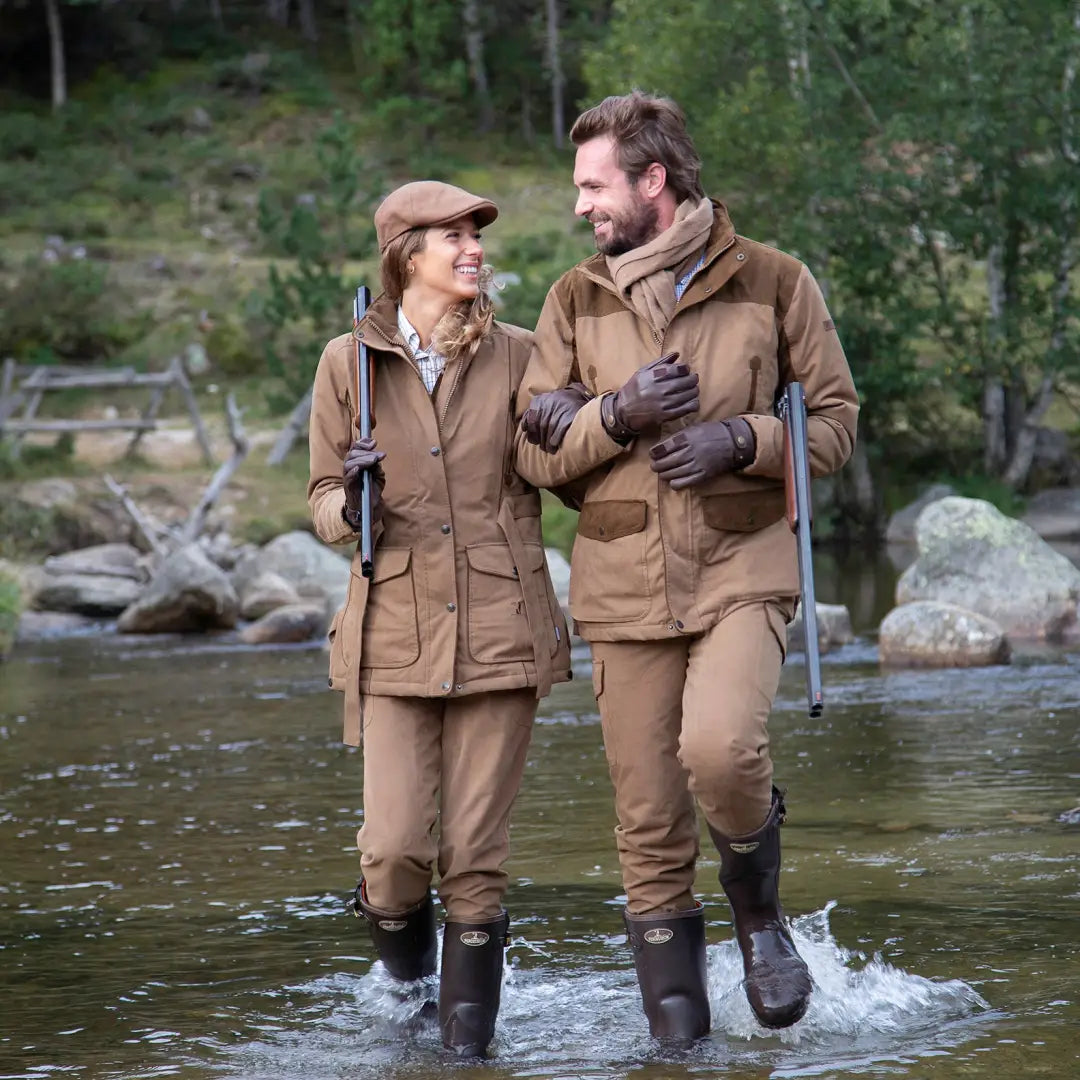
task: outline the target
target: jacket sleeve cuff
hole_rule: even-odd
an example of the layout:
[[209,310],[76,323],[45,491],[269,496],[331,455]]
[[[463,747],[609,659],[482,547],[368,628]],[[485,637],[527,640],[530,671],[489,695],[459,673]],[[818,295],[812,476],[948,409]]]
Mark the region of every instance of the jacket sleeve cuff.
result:
[[343,487],[324,493],[313,511],[313,521],[317,535],[324,543],[335,545],[354,543],[359,539],[359,533],[352,528],[344,518],[345,494]]
[[754,432],[756,447],[755,459],[741,471],[744,475],[774,478],[784,478],[783,439],[783,422],[776,417],[762,414],[742,414],[741,418],[747,422]]
[[558,450],[553,454],[549,454],[527,441],[519,429],[516,438],[517,471],[527,481],[537,487],[551,488],[560,486],[581,478],[612,459],[629,452],[634,442],[624,446],[610,437],[603,426],[601,416],[601,397],[596,397],[587,402],[577,413]]

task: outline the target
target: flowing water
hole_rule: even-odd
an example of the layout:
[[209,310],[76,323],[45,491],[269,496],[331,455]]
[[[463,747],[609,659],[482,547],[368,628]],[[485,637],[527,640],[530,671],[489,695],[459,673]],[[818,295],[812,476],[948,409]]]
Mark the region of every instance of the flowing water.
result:
[[0,1077],[232,1077],[272,1080],[465,1077],[609,1080],[613,1078],[926,1077],[1080,1077],[1080,654],[1045,651],[1005,669],[882,674],[871,635],[892,584],[888,569],[833,573],[824,565],[822,597],[849,603],[862,636],[825,658],[826,715],[807,720],[799,656],[786,668],[772,723],[777,780],[789,789],[782,896],[816,983],[810,1011],[793,1030],[772,1034],[756,1026],[739,986],[741,970],[711,848],[704,842],[697,887],[707,906],[713,1035],[688,1052],[663,1051],[649,1040],[624,938],[611,797],[585,651],[575,654],[579,679],[555,689],[542,708],[513,825],[508,906],[513,922],[502,1010],[489,1062],[452,1061],[440,1047],[437,1031],[414,1017],[421,1000],[401,1002],[390,991],[363,924],[343,912],[357,869],[361,758],[338,742],[340,698],[325,689],[325,654],[317,647],[251,650],[228,638],[135,640],[104,634],[21,647],[0,672]]

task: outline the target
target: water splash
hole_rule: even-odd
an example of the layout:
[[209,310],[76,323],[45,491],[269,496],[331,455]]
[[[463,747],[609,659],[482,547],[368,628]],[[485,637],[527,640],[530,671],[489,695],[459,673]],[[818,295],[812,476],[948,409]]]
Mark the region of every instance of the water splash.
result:
[[[713,1015],[713,1034],[688,1051],[673,1053],[650,1040],[630,959],[623,945],[598,938],[592,945],[604,953],[526,968],[513,955],[507,969],[491,1062],[483,1066],[486,1076],[543,1078],[582,1077],[599,1080],[627,1075],[696,1076],[722,1068],[760,1077],[763,1067],[779,1078],[876,1071],[907,1073],[906,1063],[942,1054],[978,1035],[977,1028],[996,1017],[981,996],[964,981],[932,981],[842,947],[828,926],[832,902],[821,911],[793,920],[793,936],[810,968],[815,986],[807,1016],[794,1027],[778,1033],[758,1026],[743,993],[741,957],[732,939],[708,947],[708,986]],[[470,1067],[442,1050],[436,1021],[430,1015],[439,992],[437,975],[406,992],[376,962],[363,977],[335,975],[285,989],[291,999],[306,996],[312,1004],[291,1014],[291,1023],[272,1037],[229,1050],[226,1069],[253,1080],[305,1075],[426,1079],[449,1068],[467,1073]],[[527,950],[529,961],[560,953],[556,943]]]

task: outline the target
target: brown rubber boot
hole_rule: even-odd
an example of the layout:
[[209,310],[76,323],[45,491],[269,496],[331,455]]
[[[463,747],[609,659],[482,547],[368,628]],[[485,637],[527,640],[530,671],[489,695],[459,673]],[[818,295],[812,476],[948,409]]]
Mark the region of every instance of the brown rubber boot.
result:
[[759,1021],[766,1027],[781,1028],[794,1024],[805,1014],[812,986],[808,968],[797,952],[784,918],[778,895],[778,881],[781,859],[779,829],[785,818],[783,795],[774,786],[770,812],[764,824],[755,833],[730,839],[710,827],[710,832],[721,856],[719,878],[731,905],[737,940],[743,957],[746,995]]
[[391,976],[404,982],[411,982],[433,974],[436,969],[436,935],[434,907],[430,893],[417,904],[400,914],[387,913],[372,907],[367,903],[365,884],[361,879],[348,905],[356,917],[364,917],[368,921],[373,942],[379,958]]
[[499,1009],[505,947],[508,939],[509,916],[505,911],[492,919],[476,922],[446,921],[444,928],[439,1004],[439,1020],[444,1046],[464,1057],[483,1057],[492,1038]]
[[706,987],[705,926],[704,907],[699,901],[695,908],[683,911],[637,915],[624,912],[624,920],[634,960],[644,1008],[652,1037],[686,1044],[705,1035],[710,1031],[711,1019]]

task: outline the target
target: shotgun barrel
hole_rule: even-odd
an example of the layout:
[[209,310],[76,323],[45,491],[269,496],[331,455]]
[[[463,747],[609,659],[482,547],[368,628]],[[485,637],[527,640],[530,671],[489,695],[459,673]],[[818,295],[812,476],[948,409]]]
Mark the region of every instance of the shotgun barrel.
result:
[[[372,429],[371,410],[371,388],[367,345],[355,332],[365,315],[370,302],[370,290],[365,286],[359,286],[356,291],[353,316],[354,336],[356,351],[358,422],[359,433],[362,438],[370,438]],[[371,578],[374,570],[373,559],[371,471],[366,469],[362,475],[361,526],[360,548],[362,576]]]
[[807,438],[807,418],[804,392],[800,382],[791,382],[786,387],[780,402],[779,409],[784,427],[784,456],[788,522],[797,539],[800,593],[805,641],[805,671],[809,716],[814,719],[822,715],[824,706],[811,543],[812,513],[809,456]]

